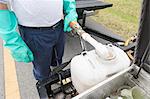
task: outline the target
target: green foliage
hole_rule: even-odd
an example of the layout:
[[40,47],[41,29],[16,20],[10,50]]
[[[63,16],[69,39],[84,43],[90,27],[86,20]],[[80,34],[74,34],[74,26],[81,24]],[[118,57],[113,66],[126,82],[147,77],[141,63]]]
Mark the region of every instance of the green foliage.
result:
[[136,34],[138,30],[139,17],[140,13],[141,0],[102,0],[109,3],[112,3],[113,5],[113,7],[104,9],[103,10],[99,10],[97,15],[96,15],[92,17],[93,19],[107,27],[115,33],[116,33],[122,36],[127,39],[128,38]]

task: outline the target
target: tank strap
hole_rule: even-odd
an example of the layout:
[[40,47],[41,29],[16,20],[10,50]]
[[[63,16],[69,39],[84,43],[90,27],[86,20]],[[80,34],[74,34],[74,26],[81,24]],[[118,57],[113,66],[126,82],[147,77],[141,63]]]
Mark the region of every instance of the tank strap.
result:
[[61,69],[63,69],[70,64],[70,63],[72,59],[69,60],[69,61],[62,64],[56,67],[53,71],[53,72],[57,73],[61,71],[63,70]]

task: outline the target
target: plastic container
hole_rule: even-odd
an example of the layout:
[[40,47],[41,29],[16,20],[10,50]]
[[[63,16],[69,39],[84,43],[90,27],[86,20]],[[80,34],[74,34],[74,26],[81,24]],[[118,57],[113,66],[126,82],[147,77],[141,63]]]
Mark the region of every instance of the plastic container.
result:
[[81,55],[76,56],[72,59],[71,64],[71,76],[74,87],[76,88],[79,93],[81,93],[95,85],[108,78],[122,70],[126,69],[130,65],[130,61],[128,57],[125,52],[118,48],[114,46],[112,46],[112,48],[116,56],[114,59],[110,60],[106,60],[102,58],[97,55],[95,50],[89,51],[90,52],[85,52],[81,53]]

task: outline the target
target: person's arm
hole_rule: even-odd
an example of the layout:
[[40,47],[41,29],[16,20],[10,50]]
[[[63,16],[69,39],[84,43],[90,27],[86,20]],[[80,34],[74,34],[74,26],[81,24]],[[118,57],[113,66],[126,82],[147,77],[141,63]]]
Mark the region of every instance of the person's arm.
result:
[[8,9],[7,4],[1,3],[0,1],[0,10],[7,10]]
[[64,31],[67,32],[65,31],[69,32],[73,29],[70,27],[70,23],[73,22],[77,22],[77,18],[78,16],[76,10],[76,4],[75,0],[64,0],[64,12],[65,16],[64,23]]
[[9,10],[8,10],[7,6],[6,2],[7,4],[6,0],[0,0],[0,37],[4,42],[4,46],[10,50],[11,54],[16,61],[21,62],[29,62],[33,61],[33,55],[29,48],[28,47],[22,39],[20,35],[18,34],[16,30],[18,23],[17,24],[17,19],[14,12],[13,12]]

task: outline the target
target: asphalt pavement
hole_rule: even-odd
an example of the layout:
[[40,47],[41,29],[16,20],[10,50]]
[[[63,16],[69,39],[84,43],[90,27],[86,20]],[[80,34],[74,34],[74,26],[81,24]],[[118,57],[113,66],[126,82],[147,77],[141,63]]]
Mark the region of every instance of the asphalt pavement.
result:
[[4,73],[3,60],[3,53],[2,40],[0,38],[0,99],[4,99]]

